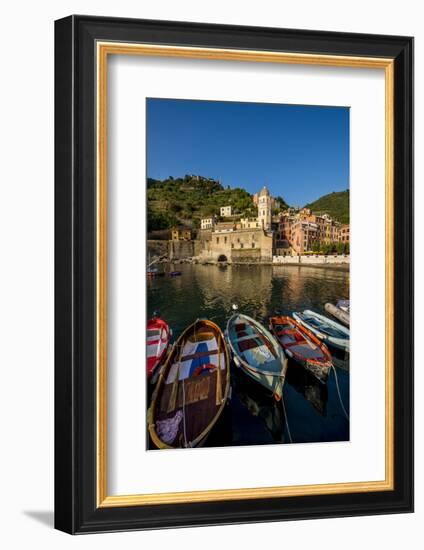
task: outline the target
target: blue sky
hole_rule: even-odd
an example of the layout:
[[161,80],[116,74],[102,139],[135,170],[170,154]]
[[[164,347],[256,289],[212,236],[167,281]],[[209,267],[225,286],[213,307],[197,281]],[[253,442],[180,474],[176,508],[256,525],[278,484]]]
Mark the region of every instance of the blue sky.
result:
[[344,190],[349,187],[349,108],[331,107],[160,99],[147,99],[147,177],[159,179],[195,174],[218,179],[226,186],[243,188],[253,194],[265,184],[274,196],[280,195],[291,205],[301,206],[331,192]]

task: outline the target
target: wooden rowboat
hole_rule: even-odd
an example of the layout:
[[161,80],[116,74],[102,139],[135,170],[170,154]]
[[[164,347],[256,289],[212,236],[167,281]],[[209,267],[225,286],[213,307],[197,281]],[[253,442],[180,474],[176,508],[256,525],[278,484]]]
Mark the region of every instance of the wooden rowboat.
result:
[[331,355],[327,348],[314,334],[290,317],[285,316],[270,317],[270,329],[284,350],[287,356],[292,358],[300,364],[321,382],[325,383],[328,377],[329,371],[332,365]]
[[303,326],[312,332],[321,340],[325,343],[346,351],[349,351],[349,344],[350,334],[349,329],[334,321],[322,315],[310,310],[306,310],[302,313],[298,312],[293,312],[293,318]]
[[170,340],[171,332],[167,323],[162,319],[158,317],[154,317],[147,321],[147,376],[149,380],[151,379],[159,365],[161,364],[166,355]]
[[287,367],[287,359],[284,352],[270,332],[258,322],[246,315],[236,313],[228,320],[226,333],[235,364],[243,369],[251,378],[272,392],[276,400],[281,400]]
[[195,447],[203,443],[222,412],[228,397],[230,384],[230,374],[229,370],[230,360],[228,351],[222,331],[216,324],[208,320],[197,320],[182,333],[167,358],[160,373],[148,413],[148,427],[151,438],[156,447],[160,449]]

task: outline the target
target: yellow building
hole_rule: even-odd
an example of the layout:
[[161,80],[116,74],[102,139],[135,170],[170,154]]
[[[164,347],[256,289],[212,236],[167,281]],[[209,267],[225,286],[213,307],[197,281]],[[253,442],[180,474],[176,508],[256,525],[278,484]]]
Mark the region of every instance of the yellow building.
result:
[[177,240],[191,240],[192,238],[192,234],[190,229],[182,226],[178,226],[180,227],[174,227],[172,230],[172,240],[176,241]]

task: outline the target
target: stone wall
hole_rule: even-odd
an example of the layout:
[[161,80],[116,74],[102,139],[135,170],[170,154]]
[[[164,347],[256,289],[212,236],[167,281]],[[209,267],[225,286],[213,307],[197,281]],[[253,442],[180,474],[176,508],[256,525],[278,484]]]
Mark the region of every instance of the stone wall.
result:
[[232,250],[231,261],[234,263],[257,263],[261,262],[261,251],[258,249],[250,249],[246,250]]
[[151,257],[150,258],[150,262],[160,257],[168,257],[169,250],[168,249],[168,241],[162,240],[147,240],[147,258]]
[[224,232],[215,232],[211,233],[209,241],[205,239],[201,241],[199,256],[199,260],[212,261],[245,262],[243,263],[256,262],[272,263],[272,256],[273,236],[269,234],[258,228],[258,229],[246,229]]
[[177,240],[173,241],[169,241],[169,260],[180,260],[192,258],[195,255],[194,250],[195,249],[194,242],[196,241],[190,240]]
[[246,263],[248,264],[253,263],[258,263],[262,261],[261,255],[261,251],[257,249],[251,249],[249,250],[236,250],[232,252],[231,259],[232,263],[241,263],[239,264]]
[[201,241],[197,240],[196,240],[194,241],[193,242],[194,253],[193,255],[197,257],[198,256],[200,255],[202,249],[202,245]]

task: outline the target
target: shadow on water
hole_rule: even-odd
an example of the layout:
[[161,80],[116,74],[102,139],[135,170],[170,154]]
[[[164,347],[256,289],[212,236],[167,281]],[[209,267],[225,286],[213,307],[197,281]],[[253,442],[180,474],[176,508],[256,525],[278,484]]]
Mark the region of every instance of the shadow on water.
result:
[[[324,308],[326,302],[334,303],[340,298],[349,298],[349,272],[344,269],[302,266],[208,266],[187,264],[176,267],[182,271],[182,276],[174,279],[167,277],[148,281],[147,292],[148,317],[156,310],[169,322],[175,340],[185,327],[198,318],[204,317],[212,320],[224,330],[228,319],[232,313],[232,304],[237,304],[240,311],[258,320],[268,327],[268,318],[275,313],[290,315],[294,311],[310,309],[326,315]],[[284,390],[284,403],[293,443],[340,441],[349,440],[349,422],[345,416],[339,399],[349,414],[349,354],[331,348],[340,395],[337,390],[336,377],[332,369],[326,384],[322,384],[295,362],[289,362]],[[231,398],[205,444],[206,447],[242,445],[289,443],[282,403],[277,403],[268,392],[233,365],[231,369]],[[177,268],[170,265],[169,270]]]

